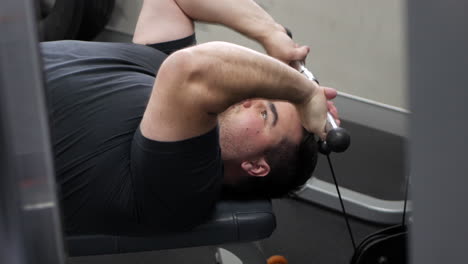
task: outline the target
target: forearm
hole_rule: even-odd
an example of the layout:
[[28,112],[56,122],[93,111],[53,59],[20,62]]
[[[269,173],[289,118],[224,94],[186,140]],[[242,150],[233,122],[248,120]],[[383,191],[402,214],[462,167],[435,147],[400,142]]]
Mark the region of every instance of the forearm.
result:
[[178,51],[169,56],[160,67],[155,81],[153,91],[140,126],[144,136],[154,140],[165,141],[177,141],[201,135],[214,128],[218,122],[218,115],[231,106],[246,99],[259,98],[288,101],[296,105],[299,112],[305,128],[314,133],[323,130],[322,122],[317,122],[313,117],[319,115],[324,121],[326,114],[314,108],[326,107],[324,95],[320,87],[303,76],[294,69],[276,59],[255,51],[232,44],[220,42],[210,42]]
[[287,36],[283,27],[275,22],[273,18],[264,10],[252,0],[218,0],[214,1],[208,0],[145,0],[136,26],[133,42],[145,45],[170,41],[186,37],[194,33],[193,21],[200,21],[221,24],[231,28],[239,32],[244,35],[257,41],[263,46],[267,54],[289,64],[290,62],[298,60],[304,60],[310,50],[307,47],[298,45]]
[[252,0],[218,0],[214,1],[210,0],[175,0],[179,6],[187,16],[194,20],[211,23],[221,24],[231,28],[263,44],[265,39],[273,32],[278,31],[284,31],[283,27],[276,23],[272,17],[256,3]]
[[217,113],[223,112],[227,108],[232,105],[243,100],[251,98],[262,98],[276,100],[285,100],[297,105],[301,105],[313,95],[317,88],[317,84],[308,80],[294,69],[275,59],[265,55],[249,49],[229,43],[219,42],[211,42],[194,47],[188,50],[194,62],[191,81],[197,85],[192,86],[198,89],[203,89],[203,91],[198,93],[203,95],[203,98],[208,98],[205,104],[208,108],[208,112]]

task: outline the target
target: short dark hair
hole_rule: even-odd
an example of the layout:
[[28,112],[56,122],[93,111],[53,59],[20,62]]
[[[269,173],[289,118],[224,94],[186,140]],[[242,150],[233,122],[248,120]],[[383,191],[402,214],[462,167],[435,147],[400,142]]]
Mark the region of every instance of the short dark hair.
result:
[[277,198],[283,197],[301,188],[311,176],[316,166],[318,155],[318,145],[315,139],[314,135],[304,130],[302,139],[300,144],[296,144],[285,138],[280,143],[269,149],[265,153],[266,160],[270,166],[270,170],[269,174],[263,177],[249,177],[241,183],[232,187],[227,187],[226,191],[230,196],[235,195],[244,198],[260,197]]

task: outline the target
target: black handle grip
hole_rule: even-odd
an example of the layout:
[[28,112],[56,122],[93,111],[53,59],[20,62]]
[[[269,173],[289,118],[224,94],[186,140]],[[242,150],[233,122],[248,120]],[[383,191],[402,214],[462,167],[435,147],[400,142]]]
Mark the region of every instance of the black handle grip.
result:
[[331,153],[332,152],[344,152],[349,147],[350,143],[350,136],[346,129],[339,127],[337,127],[327,132],[326,141],[319,140],[319,150],[321,154],[327,155]]

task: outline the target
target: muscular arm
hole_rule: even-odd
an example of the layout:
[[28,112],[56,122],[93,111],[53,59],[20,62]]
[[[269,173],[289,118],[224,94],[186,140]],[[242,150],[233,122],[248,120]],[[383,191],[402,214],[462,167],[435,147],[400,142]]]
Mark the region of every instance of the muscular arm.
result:
[[256,3],[252,0],[144,0],[143,7],[135,31],[134,38],[134,42],[140,44],[150,44],[168,41],[188,36],[194,32],[193,21],[199,21],[224,25],[237,31],[244,35],[257,41],[262,44],[268,54],[278,59],[288,63],[295,60],[303,60],[306,56],[309,50],[307,47],[297,47],[295,43],[285,34],[285,30],[281,25],[277,24],[271,16]]
[[[284,30],[276,24],[272,17],[252,0],[218,0],[214,1],[210,0],[144,0],[143,6],[135,33],[135,39],[151,38],[151,34],[156,37],[155,41],[159,42],[160,35],[167,35],[168,40],[173,40],[172,34],[181,34],[181,37],[187,36],[191,30],[193,34],[193,21],[199,21],[220,24],[227,26],[249,37],[260,41],[276,30]],[[165,25],[168,27],[158,27],[159,24]],[[139,32],[145,28],[147,28],[146,32]]]
[[161,67],[155,82],[155,86],[142,122],[141,128],[144,135],[149,138],[161,141],[172,141],[181,140],[203,134],[216,126],[217,120],[217,115],[225,110],[230,106],[245,99],[258,97],[272,99],[286,100],[298,105],[302,105],[309,101],[317,92],[320,88],[315,83],[308,80],[292,68],[277,60],[249,49],[232,44],[220,42],[211,42],[177,52],[170,56]]
[[272,17],[252,0],[219,0],[215,1],[209,0],[199,0],[195,1],[191,0],[175,0],[181,9],[191,18],[198,21],[221,24],[229,27],[245,35],[262,43],[269,35],[275,31],[283,31],[282,27],[276,23]]
[[210,113],[217,114],[222,112],[230,106],[245,99],[254,98],[276,99],[289,101],[295,104],[300,104],[309,97],[317,86],[309,81],[295,70],[272,58],[247,48],[233,44],[224,42],[211,42],[197,47],[190,50],[191,54],[197,62],[194,69],[193,75],[192,84],[195,89],[203,89],[204,93],[202,105],[205,112]]

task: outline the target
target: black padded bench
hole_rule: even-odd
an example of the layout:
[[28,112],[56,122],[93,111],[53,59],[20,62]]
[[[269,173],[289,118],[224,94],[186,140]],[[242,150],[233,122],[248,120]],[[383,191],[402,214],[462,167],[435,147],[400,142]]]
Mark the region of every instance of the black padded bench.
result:
[[272,210],[271,200],[256,200],[252,201],[219,201],[210,219],[205,223],[188,232],[176,233],[165,233],[152,237],[131,237],[100,235],[72,236],[66,238],[66,242],[69,256],[81,256],[126,253],[198,246],[217,245],[228,243],[235,243],[256,241],[269,237],[276,227],[276,219]]

